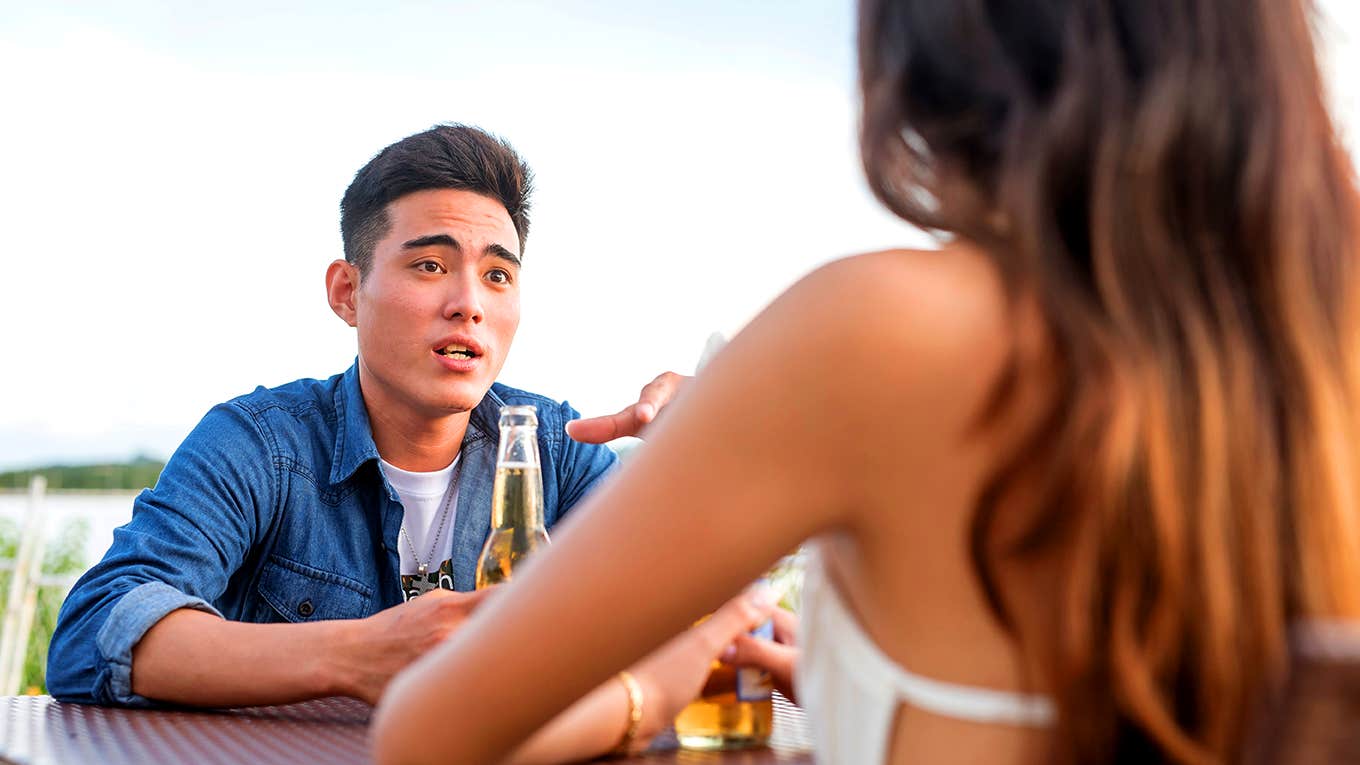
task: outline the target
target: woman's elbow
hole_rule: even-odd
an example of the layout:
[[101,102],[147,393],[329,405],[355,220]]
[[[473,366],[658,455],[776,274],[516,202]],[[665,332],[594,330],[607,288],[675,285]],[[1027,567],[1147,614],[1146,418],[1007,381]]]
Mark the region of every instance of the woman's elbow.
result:
[[369,730],[371,756],[377,765],[460,765],[473,762],[480,756],[476,749],[479,742],[458,738],[462,734],[454,732],[448,722],[434,722],[424,719],[413,705],[399,700],[389,694],[384,696],[374,711]]
[[410,713],[409,705],[400,703],[394,704],[384,700],[375,708],[370,727],[370,742],[373,761],[378,765],[455,765],[465,762],[458,749],[449,750],[441,731],[424,724],[419,715]]
[[374,711],[369,730],[371,754],[376,765],[405,765],[417,763],[416,753],[409,750],[411,738],[402,731],[400,714],[393,714],[392,704],[379,704]]

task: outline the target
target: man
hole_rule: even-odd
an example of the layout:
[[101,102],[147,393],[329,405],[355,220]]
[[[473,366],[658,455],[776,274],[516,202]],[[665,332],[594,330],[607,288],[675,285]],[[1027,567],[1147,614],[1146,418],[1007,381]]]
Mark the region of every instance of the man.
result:
[[177,450],[153,490],[143,491],[105,558],[79,580],[62,608],[49,653],[47,686],[59,700],[142,706],[157,701],[209,706],[279,703],[326,695],[348,695],[374,702],[391,676],[453,630],[486,593],[472,593],[474,564],[488,529],[500,405],[537,405],[547,525],[559,520],[617,461],[602,441],[637,432],[669,398],[678,378],[668,373],[646,388],[640,402],[615,415],[573,425],[578,442],[564,435],[566,423],[579,415],[567,405],[495,383],[518,326],[521,261],[529,224],[530,172],[510,146],[479,130],[454,124],[409,137],[383,150],[357,174],[340,204],[344,259],[330,263],[325,279],[331,309],[357,331],[358,358],[351,370],[326,380],[303,380],[243,396],[213,408]]

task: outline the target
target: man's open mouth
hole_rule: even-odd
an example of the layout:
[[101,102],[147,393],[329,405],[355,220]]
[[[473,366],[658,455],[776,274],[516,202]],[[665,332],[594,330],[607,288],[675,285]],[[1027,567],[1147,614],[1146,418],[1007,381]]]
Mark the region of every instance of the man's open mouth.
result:
[[470,359],[478,357],[479,354],[467,346],[456,344],[451,344],[442,348],[436,349],[436,353],[451,358]]

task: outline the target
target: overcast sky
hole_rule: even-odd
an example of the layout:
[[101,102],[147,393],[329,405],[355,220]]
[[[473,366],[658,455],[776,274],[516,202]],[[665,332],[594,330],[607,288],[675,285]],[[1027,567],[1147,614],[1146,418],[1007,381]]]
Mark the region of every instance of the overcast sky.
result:
[[[353,362],[354,333],[330,312],[323,291],[323,270],[340,252],[337,202],[355,171],[383,145],[442,121],[479,124],[511,140],[538,174],[534,221],[525,256],[522,324],[502,381],[571,402],[586,414],[616,410],[662,370],[690,371],[711,332],[732,333],[800,275],[831,258],[868,249],[924,243],[924,238],[876,207],[863,186],[855,146],[852,3],[823,0],[557,1],[323,2],[206,4],[144,1],[20,3],[0,0],[0,70],[7,72],[0,132],[0,344],[0,467],[150,454],[165,457],[210,406],[256,387],[341,372]],[[1360,71],[1353,0],[1330,0],[1329,68],[1337,75]],[[1334,94],[1348,131],[1360,125],[1357,85],[1352,75],[1334,77]]]

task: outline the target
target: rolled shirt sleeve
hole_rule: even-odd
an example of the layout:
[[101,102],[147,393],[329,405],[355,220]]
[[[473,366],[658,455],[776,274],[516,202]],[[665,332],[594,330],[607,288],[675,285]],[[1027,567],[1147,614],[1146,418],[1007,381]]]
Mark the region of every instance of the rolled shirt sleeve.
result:
[[164,616],[182,607],[223,615],[213,606],[263,530],[269,527],[278,490],[277,469],[268,434],[255,417],[233,401],[212,409],[175,452],[153,489],[143,491],[134,502],[132,521],[115,531],[113,544],[102,560],[83,575],[64,601],[49,649],[47,672],[48,692],[62,701],[141,706],[152,703],[132,692],[132,652],[144,634]]
[[151,581],[136,586],[116,601],[95,638],[104,676],[97,698],[108,703],[129,706],[149,706],[152,701],[133,693],[131,678],[133,648],[143,635],[166,615],[181,608],[191,608],[222,617],[219,611],[201,598],[188,595],[172,586],[158,581]]

